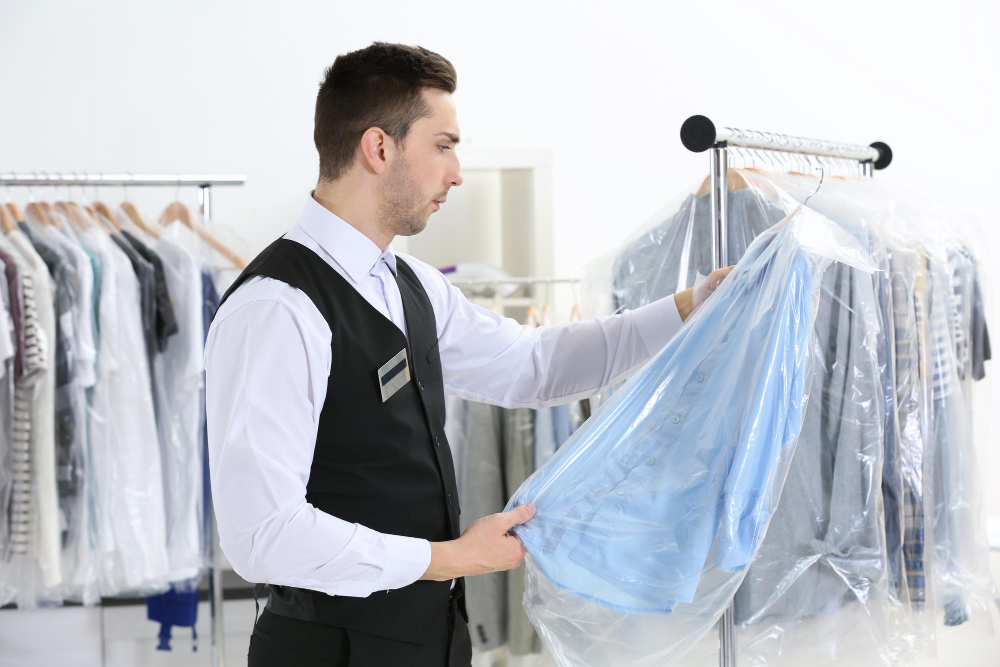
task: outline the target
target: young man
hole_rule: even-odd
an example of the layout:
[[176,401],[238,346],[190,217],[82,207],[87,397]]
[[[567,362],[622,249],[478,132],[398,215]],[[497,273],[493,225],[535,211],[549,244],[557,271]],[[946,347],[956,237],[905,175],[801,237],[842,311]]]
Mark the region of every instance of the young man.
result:
[[624,314],[557,327],[529,328],[473,305],[434,268],[391,249],[394,236],[418,234],[462,179],[456,148],[461,138],[453,98],[457,74],[448,60],[423,48],[379,43],[339,57],[327,71],[316,102],[314,139],[320,156],[320,177],[296,225],[252,262],[226,294],[210,331],[205,352],[211,481],[222,549],[242,578],[271,585],[269,600],[251,636],[249,665],[468,666],[472,660],[462,577],[517,567],[524,555],[522,544],[507,529],[532,518],[533,506],[482,518],[460,535],[455,469],[444,431],[444,388],[470,399],[506,406],[541,406],[573,401],[618,381],[654,354],[678,329],[693,307],[692,289]]

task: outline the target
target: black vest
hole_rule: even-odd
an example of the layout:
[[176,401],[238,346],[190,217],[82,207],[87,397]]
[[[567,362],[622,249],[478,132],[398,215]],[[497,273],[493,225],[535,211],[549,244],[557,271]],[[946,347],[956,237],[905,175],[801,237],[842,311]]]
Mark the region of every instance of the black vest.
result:
[[[324,317],[332,331],[332,361],[327,393],[320,418],[305,500],[328,514],[385,533],[441,541],[459,538],[459,503],[454,462],[444,431],[445,405],[435,317],[429,298],[411,268],[397,257],[397,283],[401,295],[409,342],[399,328],[367,302],[350,283],[313,251],[296,242],[279,238],[252,261],[221,299],[223,303],[240,284],[254,275],[277,279],[303,291]],[[335,596],[300,588],[272,586],[267,606],[273,613],[414,643],[422,643],[441,616],[447,614],[451,582],[418,581],[404,588],[374,592],[366,598]],[[377,370],[406,347],[412,379],[383,403]],[[464,593],[464,579],[457,579],[455,593]],[[464,619],[468,619],[463,597],[458,604]]]

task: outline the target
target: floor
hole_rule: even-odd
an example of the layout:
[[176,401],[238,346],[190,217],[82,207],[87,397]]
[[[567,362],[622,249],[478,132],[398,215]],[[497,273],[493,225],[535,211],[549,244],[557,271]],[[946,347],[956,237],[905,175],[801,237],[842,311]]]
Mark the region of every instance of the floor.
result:
[[[0,667],[137,667],[210,667],[211,660],[209,616],[207,602],[199,610],[198,651],[193,653],[190,631],[175,628],[171,652],[156,651],[158,626],[145,619],[145,608],[140,606],[87,608],[74,607],[27,612],[12,610],[0,610]],[[993,609],[993,636],[974,628],[960,629],[938,639],[938,658],[926,658],[914,663],[914,667],[1000,667],[1000,611]],[[253,624],[254,608],[252,599],[226,602],[223,611],[226,633],[225,650],[227,667],[245,667],[249,629]],[[548,658],[508,660],[502,653],[476,656],[474,667],[547,667],[554,664]],[[687,666],[717,666],[715,633],[711,633],[679,664]],[[993,551],[991,561],[995,579],[1000,582],[1000,552]],[[834,663],[812,658],[808,667],[825,667]]]

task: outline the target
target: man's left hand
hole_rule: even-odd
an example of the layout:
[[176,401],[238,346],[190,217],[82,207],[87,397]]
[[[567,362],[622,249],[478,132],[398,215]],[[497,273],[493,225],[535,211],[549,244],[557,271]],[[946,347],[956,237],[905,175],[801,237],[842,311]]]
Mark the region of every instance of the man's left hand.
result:
[[716,289],[736,266],[729,266],[714,271],[692,288],[674,294],[675,303],[682,320],[686,321],[693,311],[713,294]]

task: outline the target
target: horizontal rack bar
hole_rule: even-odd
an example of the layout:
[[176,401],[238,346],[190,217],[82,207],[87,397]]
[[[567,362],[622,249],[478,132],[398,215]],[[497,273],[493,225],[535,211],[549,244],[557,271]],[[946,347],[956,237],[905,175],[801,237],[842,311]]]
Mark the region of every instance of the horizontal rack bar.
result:
[[30,172],[8,173],[0,172],[0,185],[15,186],[52,186],[75,185],[120,186],[238,186],[246,184],[246,176],[242,174],[174,174],[164,173],[152,174],[73,172]]
[[693,152],[702,152],[716,145],[730,145],[743,147],[812,155],[844,158],[873,163],[874,169],[883,169],[891,163],[892,152],[889,146],[882,142],[875,142],[869,146],[810,138],[798,136],[728,127],[718,127],[706,116],[696,115],[688,118],[681,126],[681,139],[684,146]]

